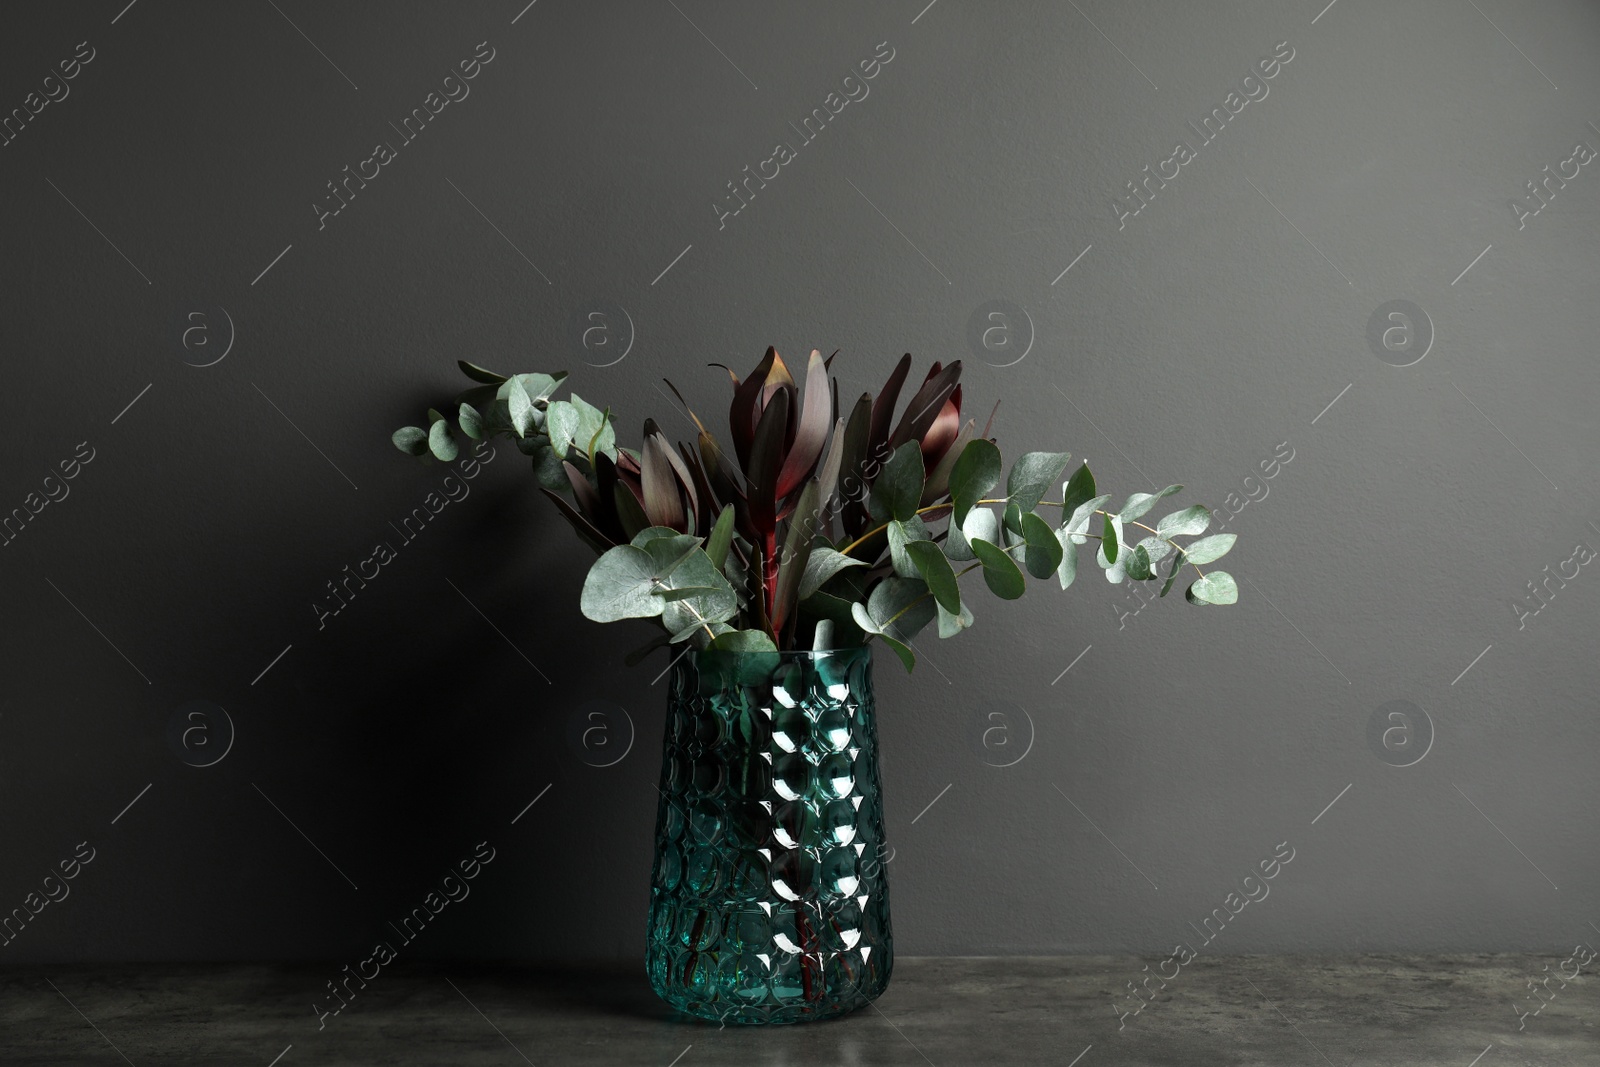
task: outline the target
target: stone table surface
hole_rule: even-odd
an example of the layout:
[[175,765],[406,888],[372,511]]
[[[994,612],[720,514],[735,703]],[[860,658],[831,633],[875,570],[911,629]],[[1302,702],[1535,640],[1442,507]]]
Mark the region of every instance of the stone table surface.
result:
[[1126,987],[1150,961],[1125,957],[902,958],[886,993],[875,1005],[830,1023],[756,1029],[710,1024],[676,1017],[652,996],[639,966],[392,965],[321,1026],[312,1005],[339,974],[338,964],[53,966],[0,970],[0,1064],[270,1065],[642,1065],[646,1067],[1025,1064],[1097,1067],[1123,1065],[1545,1067],[1600,1065],[1600,988],[1592,975],[1543,983],[1544,1001],[1534,1002],[1527,981],[1558,971],[1561,961],[1544,956],[1366,956],[1342,957],[1213,957],[1194,960],[1136,1015]]

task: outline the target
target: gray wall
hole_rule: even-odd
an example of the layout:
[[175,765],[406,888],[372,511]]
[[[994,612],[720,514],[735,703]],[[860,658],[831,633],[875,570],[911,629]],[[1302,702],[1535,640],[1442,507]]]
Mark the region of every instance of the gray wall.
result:
[[[6,960],[357,956],[483,840],[496,859],[414,948],[416,955],[637,956],[646,906],[663,686],[620,660],[650,630],[589,624],[575,607],[588,555],[533,488],[522,457],[503,451],[408,545],[390,527],[443,482],[390,447],[387,433],[457,387],[456,357],[509,369],[571,369],[580,394],[684,431],[656,383],[667,376],[720,421],[728,383],[705,363],[832,348],[848,389],[875,388],[900,353],[964,361],[971,410],[1003,400],[996,433],[1007,450],[1070,447],[1121,493],[1183,481],[1237,533],[1238,607],[1147,606],[1090,573],[1067,595],[1044,583],[1015,605],[980,599],[975,632],[925,649],[915,676],[878,661],[897,942],[908,953],[1167,952],[1284,841],[1295,858],[1209,951],[1564,948],[1597,935],[1597,566],[1595,297],[1600,164],[1583,165],[1538,215],[1520,218],[1508,201],[1600,136],[1600,9],[1571,0],[1198,4],[841,4],[770,10],[696,0],[603,7],[553,0],[437,5],[97,3],[13,10],[0,46],[0,106],[17,107],[86,39],[95,56],[1,153],[5,407],[0,508],[57,494],[0,552],[6,620],[0,679],[0,910],[20,906],[82,841],[95,857],[0,956]],[[494,59],[342,212],[321,221],[315,204],[484,40]],[[1283,40],[1294,55],[1210,144],[1190,130]],[[811,144],[790,130],[883,42],[894,56]],[[740,214],[718,221],[725,186],[781,141],[798,153]],[[1120,223],[1113,199],[1184,140],[1196,154],[1143,210]],[[384,540],[398,556],[321,628],[313,604]],[[1422,309],[1398,354],[1369,341],[1369,319],[1396,299]],[[1007,300],[1010,332],[971,343],[974,315]],[[1577,575],[1516,612],[1545,567]],[[44,480],[84,442],[92,456],[68,482]],[[592,310],[609,314],[610,346],[581,330]]]

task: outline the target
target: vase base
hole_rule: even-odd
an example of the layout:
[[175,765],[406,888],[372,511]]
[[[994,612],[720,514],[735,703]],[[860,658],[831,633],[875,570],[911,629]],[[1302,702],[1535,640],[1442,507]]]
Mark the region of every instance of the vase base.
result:
[[673,1009],[697,1019],[724,1024],[759,1026],[814,1022],[840,1017],[871,1004],[887,987],[892,960],[882,957],[864,968],[858,957],[848,969],[841,953],[826,961],[814,958],[810,962],[809,989],[800,956],[768,962],[736,955],[720,960],[717,952],[683,952],[680,958],[670,962],[652,954],[647,969],[654,992]]

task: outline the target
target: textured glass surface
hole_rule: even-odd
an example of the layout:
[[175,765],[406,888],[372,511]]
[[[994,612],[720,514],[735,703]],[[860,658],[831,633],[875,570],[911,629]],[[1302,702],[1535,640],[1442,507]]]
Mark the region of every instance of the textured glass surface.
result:
[[647,945],[647,973],[656,992],[674,1008],[702,1018],[750,1024],[790,1023],[837,1016],[868,1003],[885,989],[893,964],[869,648],[827,652],[757,653],[691,652],[673,668],[667,716]]

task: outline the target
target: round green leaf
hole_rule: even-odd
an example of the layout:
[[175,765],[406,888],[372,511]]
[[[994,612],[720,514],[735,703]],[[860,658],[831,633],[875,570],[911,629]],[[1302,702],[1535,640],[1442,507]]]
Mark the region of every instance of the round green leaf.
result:
[[1182,535],[1196,535],[1203,532],[1210,523],[1211,513],[1206,507],[1197,504],[1170,514],[1162,518],[1157,526],[1157,535],[1166,538]]
[[429,432],[419,427],[413,426],[405,426],[394,432],[391,438],[393,444],[401,451],[412,456],[422,456],[428,452]]
[[1144,493],[1135,493],[1130,496],[1118,513],[1125,521],[1132,521],[1143,516],[1161,499],[1181,491],[1183,485],[1171,485],[1154,494]]
[[803,601],[812,596],[830,579],[841,570],[853,566],[866,566],[865,561],[855,559],[830,548],[814,547],[808,559],[799,589],[799,599]]
[[433,423],[428,433],[428,446],[433,455],[441,461],[448,462],[455,460],[459,454],[459,448],[453,439],[448,421],[441,420]]
[[1192,603],[1218,605],[1223,605],[1236,603],[1238,596],[1237,586],[1232,576],[1224,571],[1212,571],[1192,583],[1186,592],[1186,598]]
[[982,564],[985,582],[994,593],[1004,599],[1016,599],[1022,596],[1026,588],[1026,581],[1015,560],[998,545],[983,539],[974,539],[969,543]]
[[1033,511],[1048,489],[1057,481],[1070,459],[1070,453],[1029,452],[1019,457],[1009,473],[1007,482],[1008,498],[1024,511]]
[[580,597],[580,609],[586,617],[598,622],[611,622],[626,618],[661,616],[665,606],[661,598],[651,595],[656,586],[655,573],[656,563],[644,549],[629,545],[614,546],[600,556],[589,570]]
[[919,442],[911,441],[898,447],[871,486],[872,499],[893,519],[908,520],[914,517],[919,505],[924,485],[925,472]]
[[720,634],[710,642],[708,647],[712,650],[749,653],[756,652],[776,652],[777,648],[768,634],[760,630],[731,630]]
[[983,438],[975,438],[967,444],[951,470],[949,482],[949,491],[953,505],[952,523],[959,526],[973,506],[995,487],[1000,477],[1003,461],[1000,449],[992,442]]
[[1237,534],[1228,533],[1213,535],[1194,541],[1183,548],[1188,562],[1194,564],[1206,564],[1222,557],[1232,548],[1237,538]]

